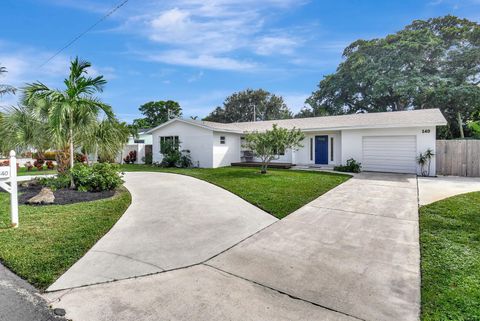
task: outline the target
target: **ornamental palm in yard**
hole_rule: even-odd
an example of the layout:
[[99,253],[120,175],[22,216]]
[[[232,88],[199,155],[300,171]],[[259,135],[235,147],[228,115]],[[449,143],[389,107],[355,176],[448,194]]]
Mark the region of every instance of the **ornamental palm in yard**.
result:
[[113,162],[118,153],[128,141],[128,139],[131,134],[131,130],[125,123],[121,122],[114,118],[112,119],[104,119],[93,124],[89,131],[85,133],[85,135],[81,137],[82,147],[85,152],[94,155],[93,160],[95,163],[98,158],[102,161],[108,161]]
[[[0,97],[6,94],[14,94],[16,90],[14,87],[6,84],[1,84],[0,82]],[[0,76],[5,73],[7,72],[7,70],[4,66],[0,66]]]
[[[77,57],[71,63],[69,77],[64,80],[65,90],[52,89],[40,82],[28,84],[24,91],[26,105],[34,107],[39,116],[47,120],[51,130],[52,138],[57,146],[69,146],[69,157],[70,169],[74,164],[74,153],[76,148],[79,147],[83,136],[94,127],[100,114],[104,113],[107,119],[113,119],[114,115],[110,106],[102,102],[95,94],[102,92],[106,81],[103,76],[89,77],[87,69],[91,67],[91,63],[81,60]],[[74,182],[71,178],[71,187],[74,188]]]

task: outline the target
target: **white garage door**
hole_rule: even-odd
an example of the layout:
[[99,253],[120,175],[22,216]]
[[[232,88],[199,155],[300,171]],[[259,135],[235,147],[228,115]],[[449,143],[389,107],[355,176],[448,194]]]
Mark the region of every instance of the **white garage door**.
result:
[[416,173],[416,136],[363,136],[363,155],[362,170],[369,171],[391,172],[406,173]]

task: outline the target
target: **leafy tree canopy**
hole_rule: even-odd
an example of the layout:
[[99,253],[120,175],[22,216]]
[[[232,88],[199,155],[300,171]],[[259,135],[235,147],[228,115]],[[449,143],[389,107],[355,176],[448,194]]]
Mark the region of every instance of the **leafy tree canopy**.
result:
[[204,120],[226,123],[253,121],[271,120],[292,118],[292,114],[281,96],[277,96],[262,89],[253,90],[252,88],[233,94],[225,99],[222,107],[218,107],[205,118]]
[[306,101],[312,109],[302,112],[302,116],[336,115],[361,111],[374,112],[430,108],[440,108],[449,122],[448,137],[463,136],[463,125],[480,106],[480,25],[475,22],[449,15],[424,21],[418,19],[400,31],[384,38],[369,40],[358,40],[349,45],[343,52],[344,61],[339,65],[335,73],[328,75],[319,83],[318,88]]
[[152,101],[141,105],[139,109],[144,116],[146,117],[142,118],[133,120],[133,125],[138,128],[152,128],[157,126],[163,123],[168,121],[170,118],[179,117],[182,115],[182,109],[177,101],[168,100],[166,101]]
[[279,152],[289,149],[297,150],[299,148],[303,147],[301,142],[305,137],[304,133],[299,130],[294,128],[290,130],[276,126],[278,125],[273,123],[273,128],[264,132],[255,132],[247,134],[245,138],[245,147],[251,150],[261,161],[261,173],[265,174],[271,161],[279,157]]

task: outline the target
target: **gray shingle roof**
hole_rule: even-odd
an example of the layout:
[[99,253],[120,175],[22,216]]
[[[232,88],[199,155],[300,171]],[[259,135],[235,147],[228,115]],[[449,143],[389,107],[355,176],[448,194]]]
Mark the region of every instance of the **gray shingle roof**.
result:
[[236,132],[239,133],[257,131],[264,131],[272,128],[273,124],[289,129],[296,128],[304,131],[327,130],[379,128],[414,127],[446,125],[446,120],[439,109],[425,109],[419,110],[392,112],[369,113],[334,116],[303,118],[276,120],[251,122],[221,123],[206,121],[200,121],[183,119],[182,121],[200,126],[216,131]]

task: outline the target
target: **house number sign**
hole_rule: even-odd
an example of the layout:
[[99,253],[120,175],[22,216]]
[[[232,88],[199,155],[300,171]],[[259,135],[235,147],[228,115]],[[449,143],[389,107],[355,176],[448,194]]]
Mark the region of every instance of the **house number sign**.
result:
[[15,152],[11,151],[10,153],[9,166],[0,166],[0,187],[10,193],[11,205],[11,217],[12,227],[18,227],[19,223],[18,216],[18,204],[17,181],[17,170]]

